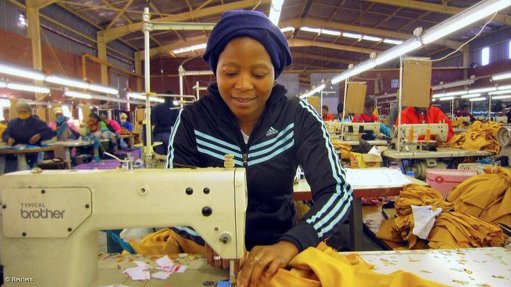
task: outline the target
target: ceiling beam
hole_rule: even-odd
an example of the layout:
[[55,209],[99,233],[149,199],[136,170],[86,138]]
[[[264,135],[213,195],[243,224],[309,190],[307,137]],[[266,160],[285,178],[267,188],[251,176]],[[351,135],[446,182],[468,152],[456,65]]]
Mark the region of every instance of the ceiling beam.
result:
[[[182,13],[171,16],[158,18],[150,21],[154,23],[161,22],[182,22],[191,20],[220,14],[225,11],[236,9],[250,8],[260,4],[267,4],[271,2],[271,0],[243,0],[221,5],[206,8],[196,11]],[[138,22],[119,27],[113,28],[102,31],[107,42],[112,41],[129,33],[142,31],[144,22]]]
[[323,56],[311,54],[310,53],[296,52],[292,51],[292,55],[293,59],[297,58],[301,58],[315,60],[319,61],[328,62],[339,64],[348,65],[352,63],[355,64],[354,61],[332,57]]
[[[425,2],[409,0],[405,1],[399,0],[366,0],[366,1],[395,6],[409,8],[426,11],[439,13],[442,14],[455,15],[465,10],[466,9],[444,5],[434,4]],[[511,16],[503,14],[497,14],[494,19],[494,20],[502,23],[506,25],[511,25]]]
[[358,53],[370,54],[374,52],[380,52],[382,51],[358,47],[344,45],[338,44],[327,43],[318,41],[314,41],[298,39],[290,39],[288,40],[290,48],[291,47],[318,47],[331,49],[336,50]]
[[58,1],[56,0],[33,0],[28,2],[31,2],[25,4],[29,5],[34,8],[40,9],[52,4]]
[[[289,27],[289,26],[297,28],[305,26],[312,27],[330,29],[339,31],[340,26],[344,31],[355,32],[368,35],[385,37],[392,39],[405,40],[409,39],[413,37],[413,35],[404,33],[380,29],[359,26],[353,25],[337,22],[329,21],[325,21],[318,19],[310,18],[305,19],[296,19],[285,21],[281,21],[280,24],[281,27]],[[439,44],[455,49],[459,47],[462,43],[454,41],[448,40],[440,40],[435,42],[435,44]]]
[[[128,21],[129,24],[131,22],[128,18],[124,16],[124,14],[128,7],[132,4],[133,0],[129,0],[122,9],[122,10],[118,12],[116,16],[114,17],[110,23],[106,28],[107,29],[111,28],[120,17],[122,17]],[[107,2],[103,2],[105,3],[113,6],[113,4]]]

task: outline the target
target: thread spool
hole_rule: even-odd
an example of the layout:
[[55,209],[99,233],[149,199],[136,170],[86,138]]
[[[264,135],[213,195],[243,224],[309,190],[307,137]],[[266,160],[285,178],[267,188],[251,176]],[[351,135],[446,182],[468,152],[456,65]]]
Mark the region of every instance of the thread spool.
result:
[[506,126],[502,126],[497,132],[497,133],[496,137],[499,144],[503,147],[507,146],[511,144],[511,127]]
[[234,168],[234,155],[230,154],[225,154],[224,157],[224,167],[227,168]]
[[413,126],[411,127],[410,127],[408,135],[408,142],[410,143],[414,142],[414,130]]
[[431,131],[430,128],[427,128],[425,132],[425,142],[430,142],[431,135]]

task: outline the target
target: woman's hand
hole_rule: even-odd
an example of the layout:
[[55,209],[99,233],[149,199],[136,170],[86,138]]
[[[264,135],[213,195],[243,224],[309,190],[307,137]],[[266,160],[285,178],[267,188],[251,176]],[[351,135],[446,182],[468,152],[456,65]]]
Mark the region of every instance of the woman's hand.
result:
[[34,144],[38,142],[41,138],[41,135],[38,133],[34,135],[29,139],[29,142],[30,144]]
[[242,260],[241,265],[241,269],[237,277],[237,286],[242,287],[253,287],[257,286],[261,283],[269,281],[279,268],[286,267],[289,263],[299,252],[298,248],[292,243],[285,241],[281,241],[275,244],[267,246],[255,246],[248,255],[245,260]]
[[10,137],[9,137],[7,141],[7,145],[10,146],[12,146],[14,144],[15,140],[14,138]]

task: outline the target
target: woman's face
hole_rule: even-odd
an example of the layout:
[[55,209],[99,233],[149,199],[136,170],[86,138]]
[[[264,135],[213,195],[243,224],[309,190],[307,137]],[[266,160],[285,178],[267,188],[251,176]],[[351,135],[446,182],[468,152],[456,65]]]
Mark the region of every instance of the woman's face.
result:
[[31,113],[30,109],[22,108],[18,108],[20,109],[17,109],[18,118],[22,120],[26,120],[26,119],[30,118],[31,114]]
[[273,64],[269,55],[262,44],[252,38],[246,37],[241,37],[234,39],[228,43],[220,55],[216,73],[217,81],[220,93],[222,98],[229,108],[239,121],[248,120],[257,120],[261,115],[272,90],[275,76]]

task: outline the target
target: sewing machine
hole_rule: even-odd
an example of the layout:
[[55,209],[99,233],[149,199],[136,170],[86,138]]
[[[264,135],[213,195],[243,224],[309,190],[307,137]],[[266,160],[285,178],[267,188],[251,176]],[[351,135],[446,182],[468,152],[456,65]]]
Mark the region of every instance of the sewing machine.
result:
[[[30,278],[32,286],[59,286],[88,287],[94,285],[97,276],[98,230],[110,229],[146,227],[192,226],[223,259],[240,259],[244,253],[245,217],[247,198],[245,169],[236,168],[205,168],[201,169],[154,170],[150,169],[98,171],[62,171],[52,170],[35,173],[24,171],[0,176],[0,195],[2,207],[0,217],[0,262],[4,267],[4,277]],[[6,286],[24,286],[18,282],[5,282]],[[231,275],[234,275],[234,261],[231,260]]]
[[354,140],[358,141],[362,136],[362,135],[372,133],[376,139],[380,133],[380,125],[379,121],[374,123],[340,123],[340,128],[336,132],[341,134],[341,140],[350,141]]
[[397,143],[396,148],[399,151],[403,149],[408,150],[413,150],[422,149],[422,144],[428,144],[438,142],[444,142],[447,140],[448,130],[448,124],[442,123],[436,124],[402,124],[395,127],[393,134],[393,142]]
[[492,116],[494,117],[490,117],[489,120],[495,122],[505,124],[509,123],[508,122],[508,117],[506,116]]

